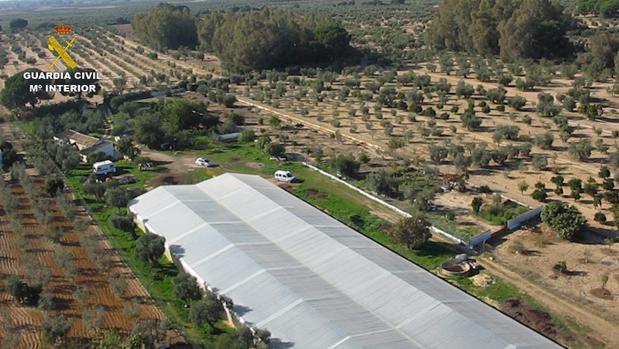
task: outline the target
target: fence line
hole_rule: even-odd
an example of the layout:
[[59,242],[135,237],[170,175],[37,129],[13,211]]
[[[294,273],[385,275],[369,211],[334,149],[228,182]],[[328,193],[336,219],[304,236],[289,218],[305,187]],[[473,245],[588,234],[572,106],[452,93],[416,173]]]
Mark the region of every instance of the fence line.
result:
[[538,207],[523,213],[509,220],[506,225],[508,230],[513,230],[518,228],[530,220],[539,216],[544,206],[544,205]]
[[506,196],[503,194],[499,194],[502,199],[511,201],[516,203],[524,207],[531,209],[533,209],[533,207],[527,204],[517,200],[511,197]]
[[[388,208],[405,217],[411,217],[411,214],[408,213],[391,204],[341,179],[317,167],[312,165],[305,162],[302,162],[303,165],[346,186],[351,189],[372,200]],[[466,244],[464,241],[434,226],[430,226],[430,230],[458,243],[462,244]]]

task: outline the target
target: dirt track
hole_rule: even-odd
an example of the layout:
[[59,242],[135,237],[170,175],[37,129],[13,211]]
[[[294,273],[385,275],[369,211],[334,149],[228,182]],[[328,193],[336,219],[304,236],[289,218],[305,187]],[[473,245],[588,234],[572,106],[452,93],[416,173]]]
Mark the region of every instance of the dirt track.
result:
[[479,257],[478,260],[483,266],[489,272],[513,283],[520,289],[541,303],[551,311],[567,318],[570,318],[591,328],[600,338],[604,338],[608,348],[619,348],[619,336],[615,336],[618,325],[598,316],[595,312],[591,312],[590,310],[566,300],[560,296],[545,289],[529,281],[529,280],[496,262],[484,257]]

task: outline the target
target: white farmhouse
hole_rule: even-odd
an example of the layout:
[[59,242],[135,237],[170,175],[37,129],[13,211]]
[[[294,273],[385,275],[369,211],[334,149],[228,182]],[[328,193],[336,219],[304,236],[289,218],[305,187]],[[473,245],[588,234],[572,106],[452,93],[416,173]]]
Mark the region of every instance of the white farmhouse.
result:
[[61,135],[53,137],[56,141],[75,146],[80,154],[83,162],[87,161],[88,156],[97,153],[102,153],[107,157],[114,159],[116,158],[116,151],[114,145],[111,141],[83,134],[73,130],[69,130]]

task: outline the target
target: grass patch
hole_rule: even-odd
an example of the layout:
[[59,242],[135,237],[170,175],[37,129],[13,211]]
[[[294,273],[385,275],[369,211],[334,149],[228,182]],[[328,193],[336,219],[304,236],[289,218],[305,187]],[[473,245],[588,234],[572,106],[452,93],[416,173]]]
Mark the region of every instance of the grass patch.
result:
[[[82,183],[87,179],[91,172],[88,165],[81,166],[67,174],[67,181],[78,197],[84,201],[91,215],[97,224],[106,235],[110,243],[128,265],[168,318],[181,328],[186,339],[193,343],[213,343],[217,336],[208,325],[197,327],[189,321],[189,309],[185,307],[185,303],[174,295],[174,278],[179,271],[176,265],[163,257],[157,266],[153,266],[138,259],[134,252],[136,242],[126,233],[115,228],[109,218],[114,214],[127,215],[127,208],[118,209],[110,207],[93,199],[84,193]],[[130,173],[136,178],[136,183],[122,186],[128,188],[145,188],[149,180],[157,174],[151,171],[139,171],[135,165],[127,161],[119,161],[115,163],[121,172]],[[216,332],[219,334],[233,331],[221,321],[216,324]]]
[[471,226],[465,227],[461,227],[455,222],[448,219],[444,216],[437,214],[428,214],[428,219],[431,223],[435,227],[448,233],[464,241],[468,241],[473,237],[480,234],[482,232],[476,228]]
[[481,299],[490,299],[500,303],[510,299],[521,299],[533,306],[538,307],[538,306],[530,296],[520,291],[512,284],[503,280],[493,276],[493,283],[485,287],[479,287],[475,286],[470,278],[459,276],[455,276],[448,279],[457,283],[459,287],[466,291],[466,292],[475,296]]
[[400,244],[393,242],[386,234],[384,230],[390,225],[387,222],[375,216],[362,204],[356,203],[334,194],[330,191],[318,191],[306,181],[296,190],[296,194],[303,199],[320,208],[332,216],[407,259],[429,270],[433,270],[440,266],[441,263],[453,256],[456,252],[449,244],[433,241],[428,242],[418,250],[411,250]]
[[493,202],[492,204],[483,206],[477,215],[479,217],[492,224],[499,225],[505,225],[511,219],[523,213],[527,212],[529,208],[520,205],[510,200],[503,202]]

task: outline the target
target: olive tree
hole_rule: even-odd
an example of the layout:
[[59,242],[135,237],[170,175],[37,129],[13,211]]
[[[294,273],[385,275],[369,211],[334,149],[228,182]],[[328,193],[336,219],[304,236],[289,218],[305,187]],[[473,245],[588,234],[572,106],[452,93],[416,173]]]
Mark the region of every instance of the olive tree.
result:
[[191,306],[190,313],[190,318],[193,323],[199,326],[203,325],[204,323],[208,323],[211,328],[213,328],[215,324],[222,316],[224,312],[223,305],[217,298],[214,294],[209,292],[199,301],[195,303]]
[[164,243],[166,238],[152,234],[148,233],[143,235],[137,239],[136,244],[135,251],[138,258],[153,265],[157,264],[159,260],[163,254],[165,250]]
[[358,170],[359,172],[360,164],[352,155],[338,154],[331,162],[331,164],[341,175],[353,178],[356,177]]
[[483,200],[481,197],[477,196],[473,198],[471,204],[473,210],[475,214],[478,214],[480,211],[481,207],[483,204]]
[[66,318],[62,316],[56,317],[49,317],[43,320],[41,327],[42,336],[49,342],[54,344],[61,342],[66,337],[68,333],[71,328],[71,323]]
[[174,290],[176,295],[180,298],[187,302],[200,299],[202,293],[198,285],[197,279],[193,276],[184,272],[180,272],[174,279]]
[[389,232],[390,237],[395,241],[404,245],[409,249],[417,249],[427,242],[431,236],[429,229],[430,224],[423,216],[414,216],[401,219],[397,224],[395,224]]

